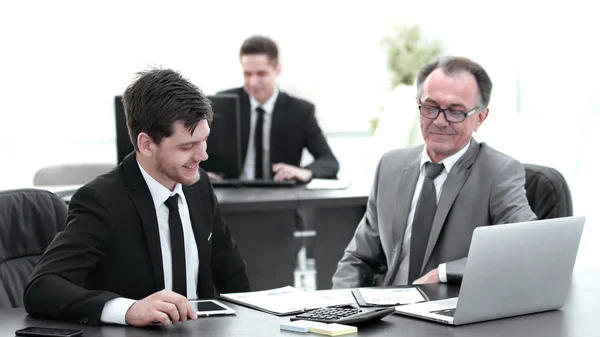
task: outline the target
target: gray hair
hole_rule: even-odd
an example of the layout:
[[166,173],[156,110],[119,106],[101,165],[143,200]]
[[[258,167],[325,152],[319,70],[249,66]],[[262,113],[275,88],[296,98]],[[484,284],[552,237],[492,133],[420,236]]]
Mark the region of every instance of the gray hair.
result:
[[424,81],[434,70],[441,68],[446,75],[452,76],[465,71],[473,75],[476,81],[478,88],[477,106],[479,110],[487,107],[489,103],[492,89],[492,83],[490,78],[484,68],[476,62],[464,57],[447,56],[435,59],[426,64],[419,73],[417,79],[417,99],[420,99],[422,92],[422,86]]

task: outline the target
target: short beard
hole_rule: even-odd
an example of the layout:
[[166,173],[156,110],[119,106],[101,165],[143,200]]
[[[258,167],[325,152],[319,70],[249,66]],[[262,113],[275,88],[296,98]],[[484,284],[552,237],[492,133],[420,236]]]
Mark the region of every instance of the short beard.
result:
[[172,173],[169,169],[170,167],[164,165],[163,163],[162,156],[159,151],[156,158],[157,168],[158,172],[176,183],[179,183],[183,185],[192,185],[196,183],[199,179],[199,178],[187,180],[182,176],[178,174],[177,168],[175,168]]

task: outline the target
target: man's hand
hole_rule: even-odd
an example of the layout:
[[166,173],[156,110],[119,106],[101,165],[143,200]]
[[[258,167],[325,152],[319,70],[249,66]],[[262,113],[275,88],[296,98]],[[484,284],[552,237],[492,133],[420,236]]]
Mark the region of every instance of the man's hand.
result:
[[272,169],[275,174],[274,176],[274,180],[280,180],[295,179],[301,182],[307,182],[312,179],[313,173],[311,170],[298,167],[282,163],[272,164]]
[[437,268],[432,270],[420,278],[414,281],[413,283],[414,285],[421,284],[440,283],[440,282],[438,270]]
[[170,290],[165,289],[149,296],[133,304],[126,313],[125,320],[127,324],[134,326],[146,326],[152,323],[158,322],[165,326],[179,322],[185,322],[188,318],[197,319],[197,315],[195,311],[192,307],[187,298]]

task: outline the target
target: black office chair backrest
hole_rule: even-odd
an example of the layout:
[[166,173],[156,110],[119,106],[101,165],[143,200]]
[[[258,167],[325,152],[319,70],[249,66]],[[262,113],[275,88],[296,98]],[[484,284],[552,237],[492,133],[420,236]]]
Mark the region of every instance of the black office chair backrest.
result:
[[23,293],[35,265],[55,235],[65,227],[67,215],[67,206],[59,197],[45,190],[31,189],[0,191],[0,308],[16,308],[23,307]]
[[570,190],[564,177],[556,169],[544,166],[529,164],[524,164],[526,175],[525,189],[528,201],[533,212],[537,215],[538,219],[546,219],[570,216],[573,216],[573,208]]

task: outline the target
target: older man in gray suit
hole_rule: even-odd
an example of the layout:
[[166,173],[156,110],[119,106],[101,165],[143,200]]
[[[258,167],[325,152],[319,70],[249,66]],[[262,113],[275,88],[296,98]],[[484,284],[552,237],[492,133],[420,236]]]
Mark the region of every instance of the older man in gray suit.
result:
[[473,230],[479,226],[500,224],[532,220],[535,216],[528,204],[524,187],[525,173],[521,163],[483,143],[478,143],[472,137],[487,117],[492,84],[487,72],[478,64],[466,58],[446,57],[429,62],[420,72],[417,79],[417,103],[420,114],[420,123],[425,145],[388,152],[381,158],[369,198],[366,212],[344,254],[333,277],[333,288],[381,285],[396,285],[461,281]]

